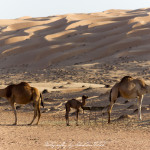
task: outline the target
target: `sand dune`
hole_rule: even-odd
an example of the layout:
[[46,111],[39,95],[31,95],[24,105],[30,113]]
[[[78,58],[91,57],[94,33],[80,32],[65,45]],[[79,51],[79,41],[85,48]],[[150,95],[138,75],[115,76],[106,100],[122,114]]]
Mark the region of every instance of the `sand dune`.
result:
[[[90,55],[87,53],[94,53],[91,56],[90,61],[101,60],[101,58],[115,56],[115,52],[117,52],[116,58],[126,52],[126,56],[130,56],[134,50],[134,56],[139,56],[139,50],[141,51],[140,55],[145,56],[143,55],[149,56],[149,51],[144,45],[149,45],[149,34],[150,30],[149,25],[150,19],[150,10],[148,7],[147,9],[129,10],[110,10],[102,12],[97,13],[81,14],[69,14],[58,16],[38,18],[24,17],[12,20],[1,20],[0,23],[1,34],[0,43],[1,47],[0,54],[4,61],[0,63],[1,68],[7,64],[7,67],[14,65],[14,66],[18,63],[21,65],[27,63],[31,68],[35,66],[37,59],[32,58],[35,56],[38,60],[39,67],[45,68],[50,65],[61,64],[62,66],[65,59],[72,64],[71,62],[76,62],[76,57],[80,57],[82,59],[82,63],[87,63],[87,59],[83,55]],[[17,60],[10,63],[8,60],[11,58]],[[29,52],[31,53],[33,57],[28,57]],[[22,56],[23,63],[19,60]],[[51,56],[54,54],[55,52],[55,56]],[[48,62],[44,60],[48,60]]]
[[[92,144],[99,142],[104,149],[149,149],[150,107],[149,95],[144,96],[142,109],[143,121],[138,121],[137,112],[137,101],[134,99],[129,100],[121,98],[118,98],[113,108],[111,118],[112,123],[108,125],[107,122],[108,117],[107,110],[109,103],[109,93],[112,86],[124,76],[129,75],[135,77],[144,78],[145,82],[150,85],[150,29],[150,7],[145,9],[129,10],[110,10],[102,12],[83,14],[71,14],[34,18],[27,16],[15,19],[4,20],[0,20],[0,87],[4,88],[8,85],[25,81],[39,89],[43,96],[45,108],[41,108],[42,113],[39,126],[25,126],[29,121],[29,117],[33,117],[33,108],[31,103],[25,106],[17,105],[18,121],[18,126],[11,126],[14,120],[14,115],[8,101],[0,98],[0,106],[1,118],[0,122],[1,130],[0,129],[1,136],[0,144],[3,149],[15,149],[28,147],[34,149],[89,149],[85,144],[91,143],[90,149],[100,149],[100,144],[97,148]],[[104,110],[91,112],[85,111],[84,116],[81,112],[79,115],[79,126],[75,126],[75,113],[71,109],[70,120],[71,126],[66,128],[65,117],[65,102],[73,98],[81,101],[81,95],[88,95],[89,97],[86,101],[86,106],[92,107],[94,106],[99,107]],[[55,144],[65,143],[68,145],[56,146],[53,147],[48,144],[55,141]],[[72,148],[68,147],[72,143]],[[80,147],[81,143],[85,146]]]

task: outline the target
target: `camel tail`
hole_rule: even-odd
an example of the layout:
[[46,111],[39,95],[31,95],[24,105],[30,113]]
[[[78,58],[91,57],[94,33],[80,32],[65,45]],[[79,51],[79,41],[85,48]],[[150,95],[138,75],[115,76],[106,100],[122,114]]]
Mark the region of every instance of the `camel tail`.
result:
[[42,94],[40,93],[41,103],[41,107],[42,105],[44,109],[44,104]]
[[112,88],[110,91],[109,98],[110,103],[111,102],[111,98]]

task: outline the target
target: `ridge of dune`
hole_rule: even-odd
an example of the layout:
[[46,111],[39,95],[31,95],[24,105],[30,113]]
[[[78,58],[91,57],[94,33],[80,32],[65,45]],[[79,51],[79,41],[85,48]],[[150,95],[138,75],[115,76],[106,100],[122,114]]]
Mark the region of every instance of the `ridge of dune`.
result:
[[[68,65],[72,65],[79,62],[86,63],[89,61],[97,61],[103,58],[124,56],[121,54],[126,54],[127,57],[133,55],[138,57],[145,56],[150,57],[150,54],[148,50],[149,41],[150,25],[150,8],[142,8],[144,9],[130,10],[109,10],[102,12],[83,14],[69,14],[57,16],[43,17],[38,18],[26,17],[17,18],[17,19],[0,20],[0,47],[1,45],[0,54],[0,68],[4,67],[17,66],[22,64],[26,64],[32,68],[36,66],[40,67],[45,68],[50,65],[66,65],[66,60]],[[27,56],[31,55],[32,57]]]

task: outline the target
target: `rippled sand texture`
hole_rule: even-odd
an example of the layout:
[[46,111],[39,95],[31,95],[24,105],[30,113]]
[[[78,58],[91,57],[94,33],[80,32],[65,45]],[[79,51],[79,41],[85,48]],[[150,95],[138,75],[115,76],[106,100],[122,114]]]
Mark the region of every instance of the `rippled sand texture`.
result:
[[150,9],[140,9],[138,10],[110,10],[99,13],[83,14],[70,14],[58,16],[53,16],[40,18],[36,18],[24,17],[12,20],[0,20],[0,59],[0,67],[14,67],[24,65],[28,65],[31,67],[41,67],[43,68],[52,65],[72,65],[78,63],[85,63],[91,61],[99,60],[113,55],[113,57],[117,58],[123,56],[136,56],[138,57],[145,56],[149,58],[149,37],[150,29],[149,25],[150,19]]

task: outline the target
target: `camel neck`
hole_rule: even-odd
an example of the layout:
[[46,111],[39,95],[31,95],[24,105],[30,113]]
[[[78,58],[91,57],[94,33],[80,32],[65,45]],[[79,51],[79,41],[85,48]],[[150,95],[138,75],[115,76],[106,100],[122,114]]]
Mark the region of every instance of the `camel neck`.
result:
[[86,105],[85,104],[85,99],[82,98],[82,106]]
[[6,97],[6,90],[4,89],[0,89],[0,97]]

